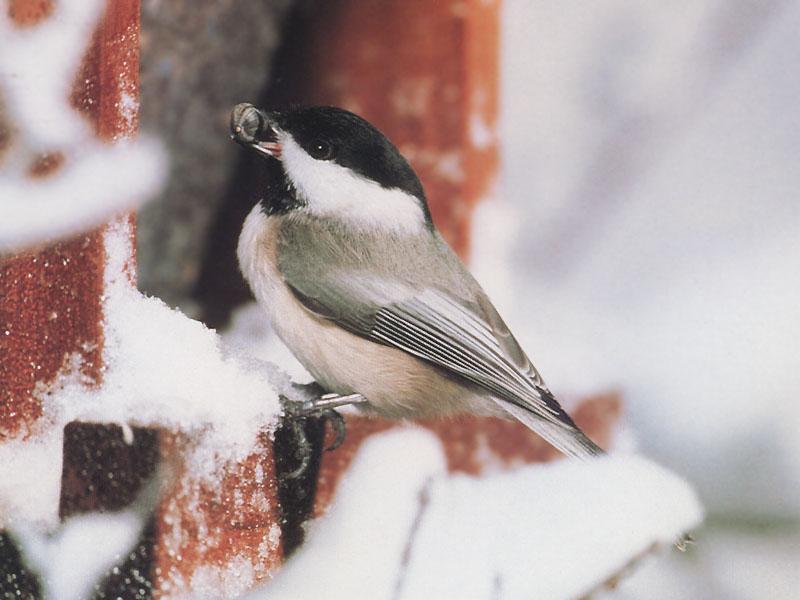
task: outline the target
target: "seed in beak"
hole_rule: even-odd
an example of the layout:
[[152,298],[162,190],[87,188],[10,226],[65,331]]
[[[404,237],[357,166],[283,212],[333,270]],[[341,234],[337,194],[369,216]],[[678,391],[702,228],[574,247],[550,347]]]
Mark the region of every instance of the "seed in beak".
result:
[[248,144],[256,142],[259,136],[267,126],[266,120],[261,111],[251,104],[247,103],[241,103],[235,106],[231,114],[230,126],[233,140],[238,142]]
[[277,138],[276,132],[272,125],[270,116],[249,103],[242,103],[235,106],[231,114],[230,130],[231,129],[231,140],[248,147],[264,155],[280,159],[282,147]]

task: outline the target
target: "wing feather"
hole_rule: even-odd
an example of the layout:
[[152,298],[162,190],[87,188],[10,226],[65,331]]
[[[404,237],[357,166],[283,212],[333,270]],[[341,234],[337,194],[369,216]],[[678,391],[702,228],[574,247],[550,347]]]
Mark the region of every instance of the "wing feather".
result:
[[[406,328],[427,345],[427,352],[417,354],[422,358],[451,370],[468,380],[491,391],[507,401],[533,411],[546,420],[560,419],[563,412],[557,404],[547,402],[548,398],[536,386],[535,382],[519,370],[506,355],[491,328],[480,316],[438,290],[427,289],[406,302],[389,304],[378,311],[370,336],[394,344],[401,342],[401,337],[397,335],[398,329]],[[390,329],[384,326],[389,320],[394,325]]]

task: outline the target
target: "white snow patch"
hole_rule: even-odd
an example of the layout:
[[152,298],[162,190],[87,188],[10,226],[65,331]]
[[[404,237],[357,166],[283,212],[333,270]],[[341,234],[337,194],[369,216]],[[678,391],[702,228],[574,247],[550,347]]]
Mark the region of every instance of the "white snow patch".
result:
[[143,139],[110,145],[86,140],[87,147],[68,156],[64,165],[54,175],[45,178],[33,179],[20,174],[0,172],[0,253],[21,249],[25,247],[74,235],[101,224],[116,215],[135,208],[158,191],[166,175],[166,157],[160,145],[150,140]]
[[672,600],[676,598],[734,598],[738,600],[796,600],[800,589],[800,532],[796,525],[769,531],[730,528],[718,525],[711,525],[698,532],[698,542],[688,554],[674,553],[663,560],[650,560],[612,591],[598,596],[596,600]]
[[63,453],[63,427],[47,427],[44,431],[38,432],[28,439],[3,440],[0,444],[0,530],[15,522],[25,522],[41,528],[53,526],[58,520],[62,473]]
[[313,524],[307,543],[270,583],[250,596],[251,600],[324,597],[332,599],[361,598],[411,600],[433,598],[575,598],[621,570],[631,558],[657,544],[669,549],[682,533],[697,526],[702,518],[702,509],[687,482],[648,461],[634,456],[613,456],[585,462],[565,460],[482,477],[445,475],[443,452],[436,438],[429,433],[411,428],[374,436],[360,450],[328,514]]
[[515,272],[510,263],[510,256],[513,242],[518,237],[521,216],[519,208],[502,199],[502,194],[496,191],[492,191],[477,204],[473,214],[470,238],[472,242],[469,259],[469,269],[480,283],[502,316],[513,307],[527,304],[526,300],[514,296],[514,283],[523,275],[523,271]]
[[409,533],[420,505],[420,493],[432,477],[444,474],[445,459],[438,439],[431,433],[416,429],[409,429],[376,436],[365,442],[339,486],[334,503],[327,515],[313,524],[304,547],[278,573],[272,582],[251,596],[251,600],[266,598],[273,600],[322,597],[334,600],[340,598],[370,598],[374,600],[391,597]]
[[465,175],[462,160],[462,155],[460,151],[452,151],[441,155],[436,160],[434,167],[435,172],[446,181],[457,184],[464,181]]
[[[703,511],[687,482],[649,461],[635,456],[602,457],[589,463],[567,460],[528,467],[479,479],[463,475],[435,481],[430,490],[430,501],[413,548],[401,599],[494,597],[566,599],[579,597],[622,569],[631,559],[657,544],[669,549],[682,533],[700,524]],[[564,569],[568,564],[569,574],[565,576]]]
[[56,3],[51,16],[33,27],[17,28],[11,22],[6,10],[0,11],[0,85],[6,110],[25,138],[25,143],[38,150],[45,151],[66,146],[76,146],[78,142],[91,137],[88,124],[70,105],[70,97],[73,81],[104,4],[101,0],[65,0]]
[[42,534],[37,528],[22,527],[17,524],[11,528],[11,532],[20,545],[28,565],[42,576],[43,597],[48,600],[80,600],[91,597],[94,583],[115,564],[120,562],[124,556],[133,546],[139,537],[143,524],[142,516],[131,509],[123,512],[102,514],[94,513],[73,517],[66,521],[56,534]]
[[105,237],[107,257],[104,310],[105,333],[103,383],[98,387],[88,387],[79,372],[79,356],[70,357],[61,376],[52,386],[39,390],[49,419],[27,439],[6,440],[0,446],[0,516],[4,522],[21,518],[51,528],[57,523],[64,425],[73,421],[111,423],[160,428],[187,433],[194,443],[187,466],[196,479],[213,477],[230,462],[250,455],[261,433],[273,427],[280,408],[275,388],[286,385],[275,366],[247,357],[227,354],[216,332],[170,308],[158,299],[145,297],[135,289],[128,278],[129,261],[132,254],[130,225],[126,218],[109,225]]
[[286,373],[293,382],[300,384],[310,383],[314,381],[312,377],[280,339],[272,330],[264,309],[255,302],[251,302],[236,309],[233,313],[230,326],[220,333],[224,344],[237,354],[248,355],[254,358],[280,366],[282,372]]
[[53,399],[59,403],[67,420],[121,422],[141,426],[155,426],[188,433],[202,441],[194,452],[194,473],[211,475],[227,461],[244,458],[251,453],[260,432],[273,425],[280,408],[271,378],[276,369],[249,357],[237,357],[226,354],[217,334],[155,298],[147,298],[135,289],[128,279],[126,264],[132,254],[130,228],[126,219],[110,224],[105,239],[108,259],[106,271],[106,297],[104,305],[105,336],[103,384],[98,390],[87,389],[72,377],[53,393]]
[[138,114],[140,104],[137,98],[132,95],[130,91],[126,90],[122,84],[118,84],[120,88],[120,98],[119,105],[120,113],[126,124],[126,129],[131,129]]
[[[16,251],[86,231],[127,210],[131,210],[154,195],[165,179],[167,159],[161,146],[152,140],[129,140],[111,145],[100,143],[94,136],[87,120],[70,103],[73,82],[103,7],[99,0],[74,0],[55,3],[54,14],[35,26],[20,28],[13,26],[6,11],[0,11],[0,95],[3,101],[4,119],[11,132],[11,146],[5,153],[0,171],[0,254]],[[53,175],[32,179],[27,171],[41,154],[61,154],[66,160]],[[127,90],[121,89],[118,107],[130,130],[139,105]]]
[[191,578],[191,598],[199,600],[215,600],[221,598],[237,598],[249,590],[255,583],[256,571],[251,561],[243,556],[235,556],[228,560],[224,567],[212,565],[202,565],[195,570]]

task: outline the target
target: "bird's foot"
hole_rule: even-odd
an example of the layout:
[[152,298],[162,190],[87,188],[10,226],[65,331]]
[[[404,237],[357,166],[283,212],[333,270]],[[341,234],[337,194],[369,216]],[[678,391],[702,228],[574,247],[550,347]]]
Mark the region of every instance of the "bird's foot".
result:
[[309,417],[318,418],[330,422],[336,434],[334,442],[324,450],[331,451],[339,447],[343,442],[346,436],[346,428],[344,418],[334,409],[348,405],[356,405],[366,403],[366,399],[359,394],[342,395],[334,394],[326,394],[316,398],[299,401],[289,399],[284,396],[279,396],[284,409],[284,419],[291,428],[297,448],[296,455],[299,461],[298,466],[285,476],[290,479],[295,479],[301,477],[308,467],[312,454],[313,449],[306,435],[304,424],[304,420]]
[[359,394],[339,395],[340,394],[329,393],[316,398],[298,401],[289,399],[281,395],[281,402],[283,406],[285,417],[292,418],[299,418],[311,416],[317,416],[328,411],[332,411],[342,406],[363,404],[367,402],[366,398]]

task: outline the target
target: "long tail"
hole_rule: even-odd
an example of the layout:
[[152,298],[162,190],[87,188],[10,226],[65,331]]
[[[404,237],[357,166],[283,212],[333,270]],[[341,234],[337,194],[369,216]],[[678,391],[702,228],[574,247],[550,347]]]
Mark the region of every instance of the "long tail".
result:
[[586,459],[605,454],[604,450],[598,446],[575,425],[571,418],[565,412],[559,421],[553,421],[547,420],[524,408],[503,400],[495,400],[502,408],[552,445],[566,455],[582,459]]

